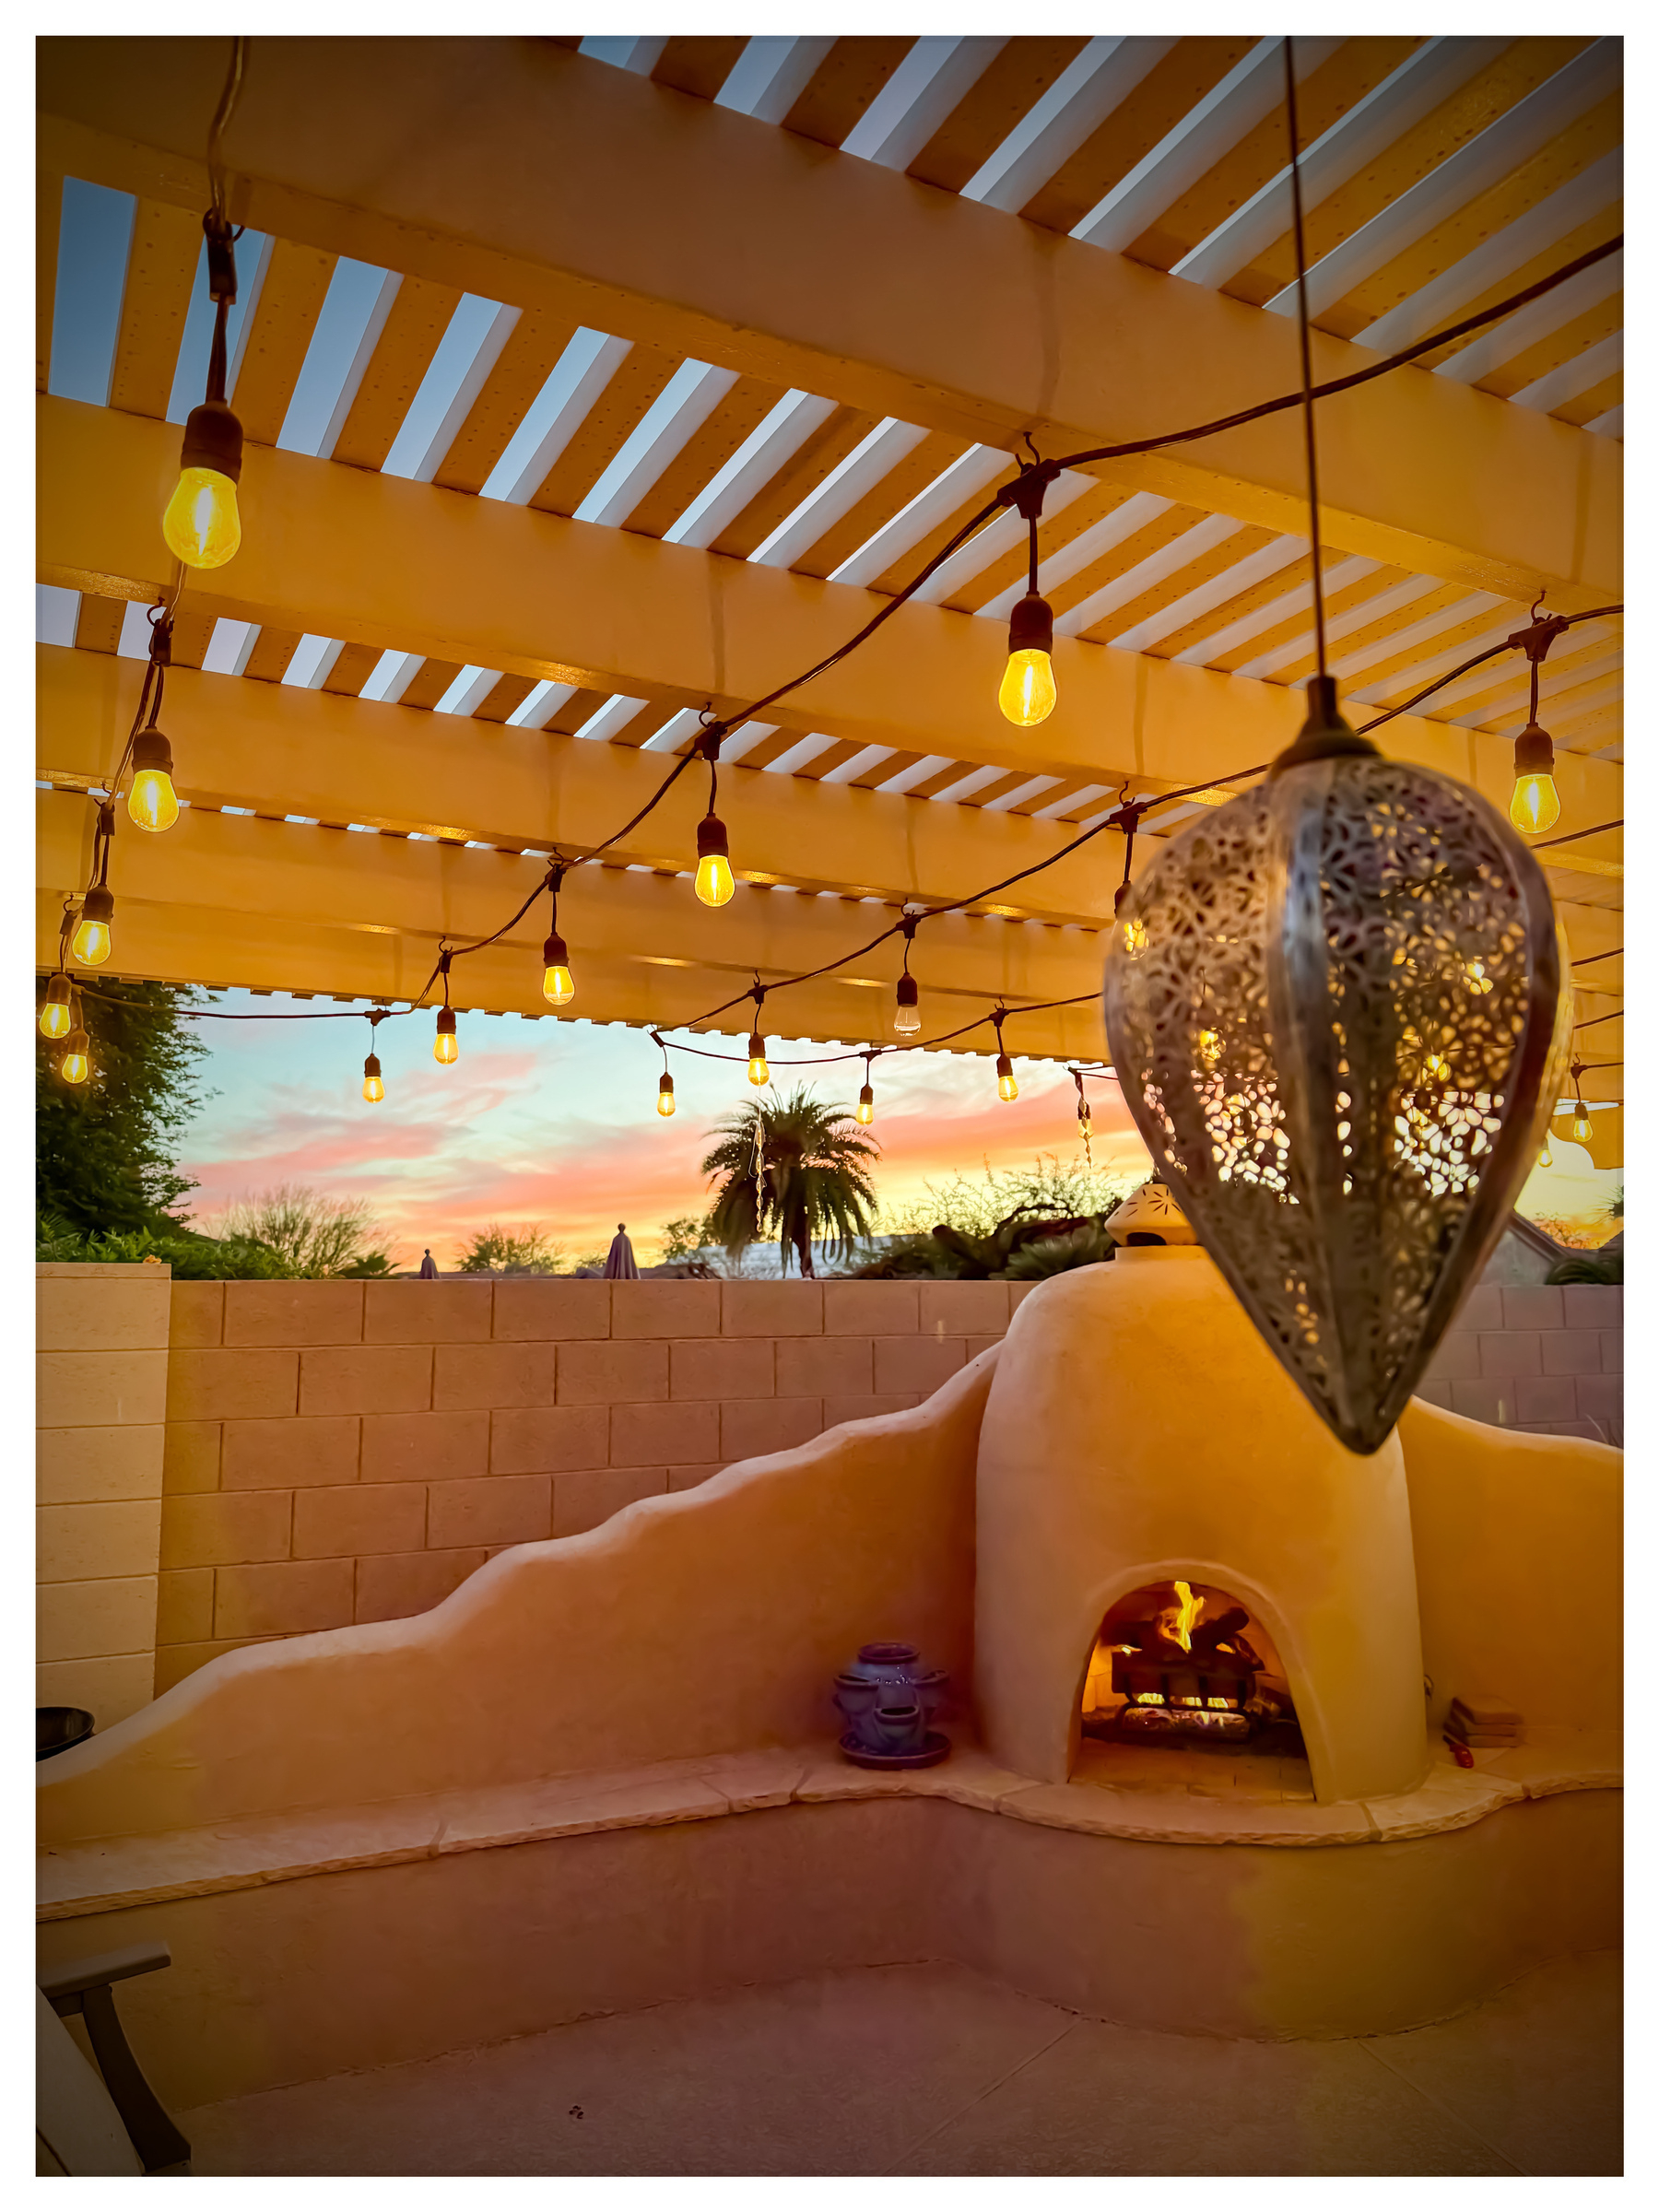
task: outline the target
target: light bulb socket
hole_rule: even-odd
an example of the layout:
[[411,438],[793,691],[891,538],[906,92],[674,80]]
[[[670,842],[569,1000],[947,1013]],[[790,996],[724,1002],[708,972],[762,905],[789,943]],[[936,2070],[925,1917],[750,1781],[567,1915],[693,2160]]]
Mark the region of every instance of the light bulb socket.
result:
[[1514,741],[1514,771],[1517,777],[1534,774],[1547,774],[1553,771],[1555,755],[1551,736],[1535,722],[1528,724]]
[[659,1087],[659,1100],[665,1099],[672,1100],[674,1096],[674,1080],[670,1073],[665,1072],[660,1077]]
[[1009,653],[1026,650],[1039,650],[1052,654],[1053,644],[1053,616],[1049,603],[1038,594],[1028,593],[1016,602],[1011,612],[1009,626]]
[[173,771],[173,759],[170,741],[160,730],[152,726],[141,731],[134,740],[131,757],[131,767],[135,776],[146,772],[163,773],[171,779]]
[[556,931],[547,936],[544,945],[544,966],[547,968],[569,967],[568,948],[562,935]]
[[206,243],[208,294],[215,303],[234,304],[237,298],[237,282],[234,250],[234,230],[229,222],[211,209],[203,218],[203,229]]
[[382,1078],[382,1064],[376,1054],[371,1053],[366,1057],[363,1069],[365,1080]]
[[766,1040],[756,1029],[749,1033],[747,1047],[747,1055],[751,1061],[766,1059]]
[[858,1102],[863,1107],[873,1108],[874,1104],[873,1087],[867,1083],[861,1088]]
[[1270,779],[1300,766],[1332,758],[1347,757],[1380,758],[1379,748],[1351,727],[1339,710],[1336,679],[1327,675],[1310,677],[1306,686],[1307,715],[1294,743],[1275,759],[1269,771]]
[[446,1006],[438,1010],[436,1024],[436,1034],[453,1036],[456,1032],[456,1017],[453,1009]]
[[84,1056],[89,1053],[89,1037],[84,1029],[77,1027],[70,1030],[65,1041],[64,1051],[65,1057]]
[[1121,913],[1130,896],[1133,887],[1129,881],[1124,881],[1118,886],[1114,893],[1114,916]]
[[729,858],[727,832],[722,820],[711,812],[699,822],[697,835],[697,853],[700,860],[713,856]]
[[114,912],[114,898],[105,885],[96,884],[88,888],[83,900],[80,917],[83,922],[100,923],[107,925],[112,922]]
[[233,484],[240,483],[242,463],[243,431],[239,418],[224,400],[207,400],[191,411],[186,421],[181,454],[181,470],[204,467],[226,477]]
[[919,993],[916,980],[907,971],[898,979],[896,992],[896,1005],[900,1007],[916,1008],[919,1004]]
[[1000,1052],[997,1056],[995,1065],[995,1072],[999,1079],[1013,1077],[1013,1071],[1011,1058],[1006,1052]]
[[69,977],[65,974],[58,973],[49,979],[46,994],[46,1003],[67,1006],[71,1004],[72,987]]

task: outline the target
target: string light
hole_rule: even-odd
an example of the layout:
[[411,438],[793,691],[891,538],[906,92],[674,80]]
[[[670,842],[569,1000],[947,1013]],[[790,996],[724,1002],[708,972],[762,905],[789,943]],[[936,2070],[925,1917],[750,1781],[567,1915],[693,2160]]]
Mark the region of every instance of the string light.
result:
[[437,1015],[432,1055],[440,1065],[450,1065],[458,1061],[459,1053],[455,1015],[449,1002],[449,976],[453,952],[446,947],[441,951],[440,967],[443,989],[443,1004]]
[[66,1039],[65,1052],[59,1065],[59,1072],[64,1081],[72,1086],[79,1086],[87,1081],[90,1072],[89,1040],[87,1031],[77,1022],[76,1026],[70,1030]]
[[909,969],[909,961],[917,928],[923,916],[902,913],[900,925],[904,940],[901,973],[897,982],[893,1027],[897,1034],[906,1036],[919,1032],[922,1025],[919,1005],[919,988]]
[[735,881],[729,859],[727,833],[724,824],[711,810],[699,824],[697,835],[698,865],[695,878],[696,895],[702,903],[713,909],[725,905],[734,896]]
[[152,725],[142,732],[135,741],[132,758],[133,778],[127,796],[127,815],[136,827],[151,832],[163,832],[176,822],[180,809],[171,779],[173,765],[171,746],[165,735]]
[[365,1058],[362,1097],[365,1101],[372,1104],[383,1101],[384,1088],[381,1063],[377,1055],[371,1053]]
[[1540,1149],[1536,1165],[1542,1169],[1549,1169],[1553,1164],[1552,1153],[1547,1137]]
[[207,158],[212,203],[202,222],[206,243],[208,293],[216,308],[205,401],[187,417],[182,447],[180,478],[163,516],[163,534],[171,551],[186,568],[213,569],[226,564],[240,547],[241,525],[237,492],[242,468],[242,425],[226,402],[228,314],[237,297],[234,243],[240,233],[227,218],[220,144],[240,91],[247,41],[236,37],[225,87],[209,132]]
[[665,1067],[660,1078],[656,1107],[657,1113],[664,1118],[671,1118],[676,1110],[674,1078]]
[[549,934],[544,944],[543,995],[552,1006],[560,1006],[570,1004],[576,994],[568,962],[568,947],[557,926],[558,894],[565,870],[559,868],[550,872],[548,881],[552,895],[552,907]]
[[72,1026],[70,978],[61,971],[49,979],[46,996],[39,1018],[40,1034],[53,1041],[68,1034]]
[[1018,1098],[1018,1086],[1015,1077],[1011,1059],[1004,1047],[1003,1026],[1006,1010],[999,1008],[994,1018],[996,1031],[997,1052],[995,1065],[998,1099],[1004,1102],[1012,1102]]
[[112,925],[114,909],[113,897],[100,881],[92,886],[86,895],[72,946],[74,957],[85,966],[100,967],[108,960],[112,947]]
[[866,1127],[872,1125],[875,1118],[874,1092],[870,1078],[871,1064],[874,1054],[865,1054],[865,1080],[860,1090],[855,1113],[855,1119],[859,1124]]
[[1542,595],[1533,606],[1529,625],[1504,641],[1526,653],[1530,666],[1530,701],[1527,725],[1515,740],[1513,757],[1515,779],[1509,809],[1511,823],[1524,833],[1537,836],[1553,827],[1560,817],[1560,801],[1553,777],[1554,753],[1551,736],[1537,724],[1540,668],[1556,639],[1570,626],[1567,618],[1557,616],[1537,618]]
[[750,1084],[758,1088],[766,1085],[770,1080],[770,1071],[766,1055],[766,1040],[759,1030],[751,1030],[747,1042],[748,1062],[747,1077]]
[[1053,672],[1053,611],[1038,591],[1039,551],[1038,526],[1050,473],[1041,465],[1022,470],[1011,500],[1027,522],[1029,534],[1029,590],[1012,607],[1009,629],[1009,656],[997,695],[1003,716],[1018,727],[1033,727],[1046,719],[1057,704],[1057,691]]

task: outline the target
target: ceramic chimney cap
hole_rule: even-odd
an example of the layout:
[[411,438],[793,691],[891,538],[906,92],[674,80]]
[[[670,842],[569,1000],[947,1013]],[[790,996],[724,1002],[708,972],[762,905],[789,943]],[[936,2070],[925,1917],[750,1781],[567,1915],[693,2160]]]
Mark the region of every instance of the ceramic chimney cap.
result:
[[1166,1183],[1154,1177],[1128,1194],[1107,1219],[1105,1227],[1116,1244],[1124,1245],[1136,1237],[1154,1238],[1168,1245],[1194,1245],[1199,1240]]

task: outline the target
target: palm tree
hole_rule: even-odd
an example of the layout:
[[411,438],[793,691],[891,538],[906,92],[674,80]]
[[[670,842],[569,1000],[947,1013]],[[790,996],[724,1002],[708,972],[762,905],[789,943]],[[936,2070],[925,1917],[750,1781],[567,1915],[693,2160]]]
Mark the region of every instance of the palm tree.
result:
[[822,1103],[803,1085],[788,1097],[757,1100],[715,1127],[721,1139],[701,1161],[701,1173],[722,1180],[708,1218],[710,1230],[733,1256],[766,1234],[776,1233],[785,1274],[793,1248],[803,1277],[813,1277],[811,1241],[818,1235],[837,1259],[849,1251],[854,1239],[869,1234],[877,1197],[867,1171],[879,1154],[879,1146],[863,1135],[843,1105]]

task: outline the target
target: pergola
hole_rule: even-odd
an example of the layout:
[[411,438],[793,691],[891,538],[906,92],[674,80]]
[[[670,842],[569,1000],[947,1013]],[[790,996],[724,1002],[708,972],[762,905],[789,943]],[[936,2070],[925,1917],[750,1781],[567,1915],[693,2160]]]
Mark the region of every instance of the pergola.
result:
[[[168,836],[119,835],[110,877],[120,912],[111,974],[395,1005],[420,991],[441,943],[488,935],[535,889],[550,855],[609,838],[696,737],[855,632],[1034,447],[1046,455],[1200,424],[1297,385],[1280,41],[1226,38],[256,39],[225,149],[241,262],[229,394],[248,438],[237,558],[187,579],[165,714],[186,810]],[[1133,863],[1293,735],[1312,657],[1300,431],[1290,412],[1192,443],[1067,472],[1051,490],[1041,539],[1061,703],[1030,730],[997,711],[1009,607],[1026,586],[1022,526],[1005,513],[853,657],[726,739],[720,782],[738,893],[716,912],[690,896],[701,770],[562,890],[579,1018],[672,1030],[747,989],[834,961],[912,906],[956,900],[1051,857],[1121,796],[1208,786],[1146,822]],[[41,41],[39,960],[54,966],[64,900],[85,888],[98,791],[120,760],[143,672],[147,608],[174,581],[159,524],[206,362],[205,146],[229,41],[119,37]],[[1501,322],[1320,406],[1326,578],[1335,668],[1357,724],[1525,625],[1534,601],[1571,615],[1621,599],[1621,256],[1613,253]],[[1620,229],[1621,47],[1612,38],[1299,39],[1317,377],[1335,380],[1535,282]],[[927,1041],[1006,1002],[1013,1051],[1100,1056],[1099,1001],[1020,1015],[1020,1006],[1096,994],[1124,846],[1116,830],[1010,891],[926,924],[914,947]],[[1576,963],[1587,1098],[1622,1096],[1621,841],[1622,796],[1619,618],[1567,631],[1541,675],[1563,811],[1543,859]],[[1386,749],[1461,776],[1506,808],[1528,684],[1522,653],[1505,653],[1386,725]],[[768,1001],[774,1034],[834,1041],[889,1040],[900,942]],[[506,939],[454,967],[456,1006],[541,1016],[542,901]],[[102,223],[112,344],[88,348],[75,237]]]

